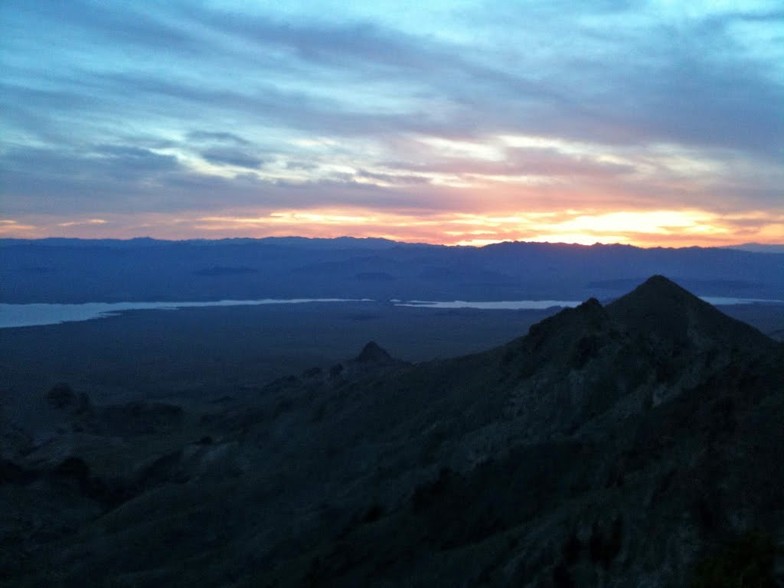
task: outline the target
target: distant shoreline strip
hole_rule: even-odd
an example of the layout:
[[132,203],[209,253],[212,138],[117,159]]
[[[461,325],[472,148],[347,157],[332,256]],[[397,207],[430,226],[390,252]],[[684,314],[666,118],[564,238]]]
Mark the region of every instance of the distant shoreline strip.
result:
[[[465,301],[459,300],[447,301],[401,300],[378,301],[366,298],[353,299],[333,298],[298,298],[296,299],[275,299],[166,302],[130,302],[104,303],[94,302],[73,304],[43,303],[16,304],[0,303],[0,328],[11,328],[52,325],[70,322],[78,322],[115,316],[124,312],[140,310],[176,310],[186,308],[247,306],[322,303],[367,303],[374,302],[390,304],[399,307],[431,309],[522,310],[543,310],[578,306],[583,301],[547,300],[488,301]],[[719,297],[699,297],[705,301],[716,306],[758,304],[784,304],[784,300]]]

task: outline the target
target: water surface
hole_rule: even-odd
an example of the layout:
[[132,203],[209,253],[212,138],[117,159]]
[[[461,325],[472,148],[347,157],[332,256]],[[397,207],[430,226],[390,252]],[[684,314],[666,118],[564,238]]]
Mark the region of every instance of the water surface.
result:
[[193,302],[137,302],[62,304],[56,303],[8,304],[0,303],[0,328],[35,326],[47,325],[104,318],[133,310],[175,310],[183,308],[202,307],[252,306],[278,304],[322,303],[347,302],[364,302],[369,300],[331,299],[261,299],[259,300],[228,300]]
[[427,301],[414,300],[410,301],[393,301],[396,306],[433,308],[444,309],[472,308],[486,310],[541,310],[556,307],[574,307],[579,305],[582,301],[542,300],[495,301],[464,301],[460,300],[448,301]]
[[[64,304],[54,303],[13,304],[0,303],[0,328],[25,327],[57,324],[67,322],[82,321],[110,317],[130,310],[175,310],[183,308],[206,307],[247,306],[283,304],[361,302],[374,302],[368,299],[314,298],[293,299],[224,300],[193,302],[137,302]],[[390,300],[395,306],[437,309],[457,309],[470,308],[482,310],[542,310],[550,308],[576,307],[582,301],[554,300],[478,301],[453,300],[449,301],[402,300]],[[702,300],[714,305],[767,304],[784,304],[784,300],[720,297],[701,297]]]

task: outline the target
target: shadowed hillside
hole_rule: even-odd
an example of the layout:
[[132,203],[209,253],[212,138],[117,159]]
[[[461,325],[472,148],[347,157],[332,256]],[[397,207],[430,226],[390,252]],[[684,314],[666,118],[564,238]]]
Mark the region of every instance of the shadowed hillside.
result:
[[275,380],[251,394],[231,395],[198,406],[144,401],[108,405],[92,402],[89,392],[62,385],[47,392],[36,427],[4,416],[0,459],[0,530],[2,579],[17,586],[509,586],[739,586],[774,586],[782,581],[784,533],[784,427],[784,349],[754,328],[728,317],[667,279],[657,275],[606,307],[593,298],[533,325],[527,334],[498,348],[459,358],[410,365],[371,341],[352,359]]

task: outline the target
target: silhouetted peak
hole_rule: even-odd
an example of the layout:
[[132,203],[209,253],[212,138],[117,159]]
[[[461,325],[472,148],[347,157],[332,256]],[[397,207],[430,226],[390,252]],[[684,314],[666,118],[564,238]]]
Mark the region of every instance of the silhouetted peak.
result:
[[699,308],[706,309],[712,307],[671,280],[661,275],[653,275],[629,293],[608,305],[608,310],[617,317],[631,313],[643,313],[647,316],[657,312],[664,312],[671,314],[691,308]]
[[611,321],[606,311],[597,299],[591,298],[573,308],[566,308],[555,315],[547,318],[531,327],[529,331],[528,341],[531,346],[547,354],[560,352],[570,347],[571,343],[583,337],[609,330]]
[[699,300],[696,296],[692,294],[667,277],[658,274],[650,277],[633,291],[629,295],[642,292],[652,295],[660,295],[665,294],[671,296],[677,295],[682,296],[686,296],[695,300]]
[[374,363],[387,362],[393,360],[390,354],[373,341],[369,341],[364,347],[360,353],[354,360],[360,363]]
[[711,305],[664,276],[654,275],[641,284],[630,293],[614,301],[606,307],[610,315],[631,331],[652,334],[664,339],[683,344],[688,342],[695,343],[699,340],[703,346],[709,341],[738,341],[744,338],[749,342],[767,343],[767,338],[753,328],[727,316]]
[[560,328],[564,328],[568,323],[580,328],[592,326],[596,326],[603,323],[607,317],[606,311],[599,301],[595,298],[590,298],[573,308],[567,308],[562,311],[555,317],[561,317],[561,321],[557,323]]
[[582,312],[595,312],[598,310],[602,310],[603,308],[600,302],[596,298],[592,297],[575,307]]

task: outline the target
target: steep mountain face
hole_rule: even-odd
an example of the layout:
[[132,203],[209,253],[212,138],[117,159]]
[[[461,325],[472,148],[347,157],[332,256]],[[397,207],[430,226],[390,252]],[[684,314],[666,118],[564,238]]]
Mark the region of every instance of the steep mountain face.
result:
[[43,442],[6,425],[0,475],[1,530],[8,550],[0,563],[6,579],[19,585],[204,586],[694,586],[775,586],[784,583],[784,426],[784,353],[781,345],[714,309],[665,278],[657,275],[605,308],[593,299],[539,323],[525,336],[483,354],[415,365],[397,361],[375,343],[369,343],[354,360],[269,383],[255,395],[196,409],[146,403],[104,407],[61,387],[48,394],[60,431]]
[[769,341],[757,331],[738,321],[731,320],[711,305],[698,299],[687,291],[663,276],[654,276],[627,295],[611,303],[607,310],[613,318],[624,325],[627,330],[639,333],[655,343],[667,347],[670,352],[700,353],[721,346],[731,348],[749,347],[756,348],[769,346]]

